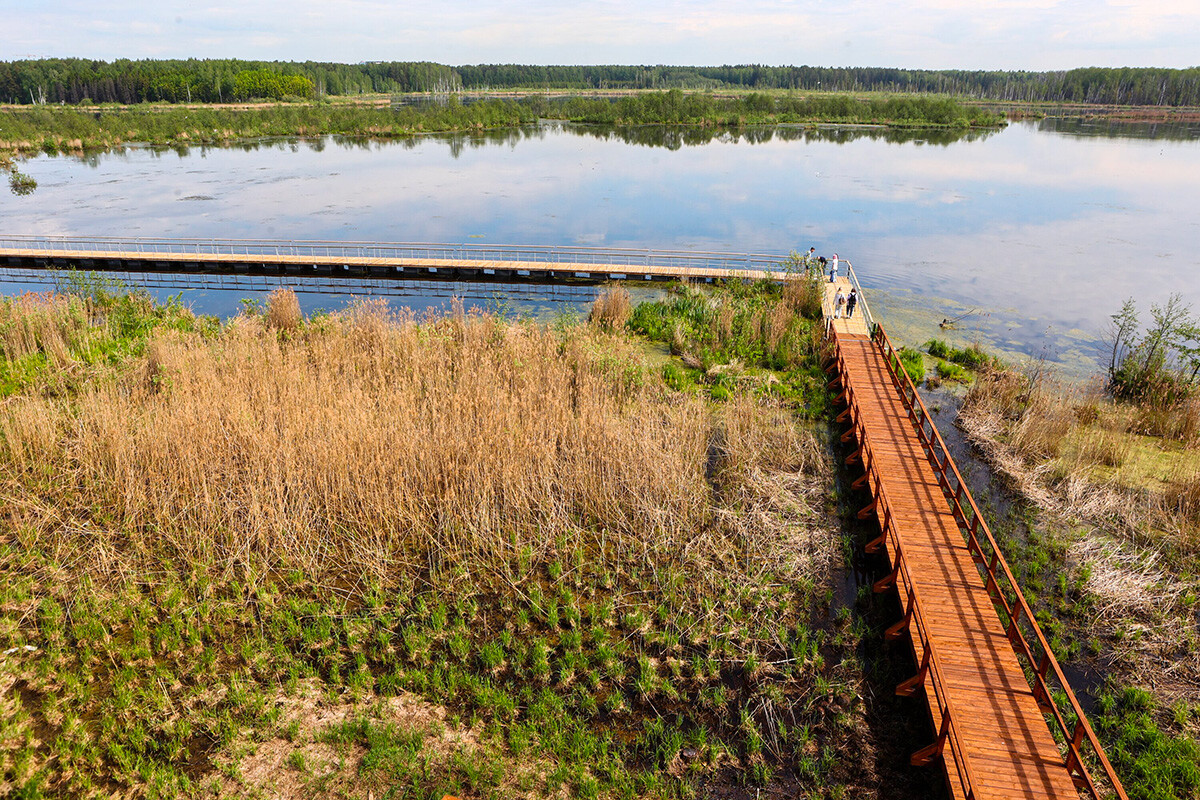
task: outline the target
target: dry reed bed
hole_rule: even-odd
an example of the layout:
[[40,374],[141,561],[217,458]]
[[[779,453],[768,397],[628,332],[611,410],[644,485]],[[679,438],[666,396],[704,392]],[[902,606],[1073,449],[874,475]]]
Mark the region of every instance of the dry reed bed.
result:
[[[1059,523],[1059,529],[1085,531],[1071,537],[1067,550],[1069,568],[1086,577],[1085,586],[1095,603],[1095,626],[1089,633],[1106,635],[1122,665],[1122,671],[1156,687],[1161,697],[1200,701],[1200,636],[1192,599],[1199,587],[1188,566],[1197,560],[1199,517],[1185,505],[1189,485],[1200,483],[1196,475],[1173,474],[1174,485],[1162,491],[1129,488],[1111,480],[1096,479],[1096,467],[1119,467],[1129,455],[1128,438],[1098,422],[1096,392],[1055,385],[1040,377],[1008,372],[987,374],[969,392],[957,419],[961,428],[1018,490]],[[1132,413],[1129,424],[1137,426],[1144,414]]]
[[43,353],[52,364],[60,367],[69,363],[69,348],[87,339],[93,331],[89,322],[90,314],[86,302],[78,298],[51,293],[28,293],[0,304],[0,352],[6,361],[15,361],[36,353]]
[[857,701],[855,659],[835,660],[856,634],[840,619],[829,636],[808,626],[839,551],[840,536],[828,513],[829,467],[823,450],[785,407],[740,390],[721,403],[668,388],[636,343],[603,324],[548,328],[460,312],[423,320],[377,303],[362,303],[334,316],[303,320],[293,294],[282,292],[265,309],[222,326],[175,308],[143,310],[123,298],[96,315],[82,302],[47,295],[3,307],[15,322],[7,352],[43,359],[41,377],[76,367],[82,341],[110,348],[73,382],[47,392],[48,380],[9,385],[0,407],[0,572],[5,576],[0,636],[17,656],[0,662],[7,687],[0,716],[0,793],[44,779],[50,793],[75,793],[104,782],[161,797],[207,785],[217,764],[246,767],[240,741],[289,741],[297,758],[315,750],[282,730],[266,704],[282,682],[320,677],[336,692],[393,694],[404,688],[493,724],[491,767],[509,757],[559,765],[539,784],[555,795],[563,783],[622,786],[663,786],[676,767],[646,765],[646,754],[662,751],[678,766],[686,735],[703,763],[688,767],[694,779],[770,781],[771,771],[817,736],[823,752],[805,762],[809,783],[833,780],[835,755],[847,751],[846,781],[869,780],[873,761]]
[[[14,396],[0,410],[0,483],[5,527],[28,546],[101,572],[151,569],[165,561],[227,569],[253,576],[267,570],[298,568],[315,575],[368,576],[391,582],[446,563],[468,571],[499,572],[523,553],[537,561],[559,548],[580,549],[603,565],[655,567],[684,559],[698,567],[719,562],[747,566],[749,556],[794,562],[798,574],[823,573],[834,553],[834,537],[813,523],[808,501],[818,458],[815,442],[782,411],[743,396],[716,413],[700,399],[667,393],[622,340],[582,328],[565,333],[462,314],[424,322],[370,303],[299,330],[295,316],[274,306],[265,318],[241,317],[211,342],[195,334],[164,333],[149,341],[144,359],[117,379],[91,382],[72,400]],[[800,520],[808,544],[797,552],[774,541],[764,553],[760,533],[715,512],[714,486],[758,509],[785,504],[765,516]],[[792,501],[779,501],[767,473],[788,476]]]

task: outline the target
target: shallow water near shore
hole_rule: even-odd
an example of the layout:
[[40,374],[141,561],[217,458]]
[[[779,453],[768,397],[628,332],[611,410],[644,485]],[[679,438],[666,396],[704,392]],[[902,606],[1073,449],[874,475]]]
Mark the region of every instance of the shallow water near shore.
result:
[[[169,150],[135,147],[83,157],[40,156],[21,165],[40,185],[32,196],[0,195],[0,213],[10,234],[31,234],[513,243],[785,253],[810,247],[853,261],[877,316],[898,341],[917,344],[936,336],[960,343],[976,341],[1013,359],[1039,356],[1079,376],[1095,368],[1107,319],[1131,295],[1145,311],[1175,291],[1199,306],[1200,224],[1192,210],[1195,187],[1200,184],[1200,140],[1193,126],[1095,126],[1073,120],[1016,123],[1001,131],[967,134],[788,128],[728,132],[671,128],[606,129],[553,123],[478,136],[435,136],[384,142],[323,138]],[[227,314],[231,303],[221,290],[180,287],[199,312]],[[543,302],[534,289],[534,305],[582,310],[591,295],[560,295]],[[362,288],[350,281],[346,292],[326,294],[305,306],[336,307]],[[425,292],[395,293],[393,302],[434,306]],[[518,286],[504,288],[504,297],[519,304],[532,290]],[[5,293],[25,290],[19,280],[0,282]]]

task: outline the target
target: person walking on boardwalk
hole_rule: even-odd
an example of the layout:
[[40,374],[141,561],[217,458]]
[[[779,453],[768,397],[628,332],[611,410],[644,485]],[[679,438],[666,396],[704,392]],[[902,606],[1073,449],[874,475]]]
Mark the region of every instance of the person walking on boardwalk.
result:
[[843,315],[843,309],[847,302],[847,297],[839,286],[835,295],[834,302],[835,307],[834,310],[833,319],[840,319]]
[[848,319],[853,317],[855,307],[857,303],[857,292],[856,288],[851,288],[850,292],[846,300],[846,318]]
[[830,282],[836,282],[839,265],[839,259],[838,254],[835,253],[829,263],[830,267]]

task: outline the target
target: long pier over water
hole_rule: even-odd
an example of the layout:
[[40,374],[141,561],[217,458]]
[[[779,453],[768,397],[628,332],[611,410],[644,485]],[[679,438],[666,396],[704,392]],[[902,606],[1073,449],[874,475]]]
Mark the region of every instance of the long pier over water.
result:
[[846,319],[834,306],[835,293],[858,285],[851,266],[848,277],[826,284],[824,308],[828,335],[834,351],[830,367],[843,410],[837,420],[849,426],[842,439],[857,446],[846,462],[862,472],[853,485],[868,490],[872,499],[857,516],[878,519],[881,534],[865,548],[886,555],[891,571],[873,587],[878,592],[898,591],[904,617],[886,632],[887,639],[908,639],[917,665],[916,673],[895,688],[899,696],[924,696],[934,731],[933,740],[912,754],[913,765],[943,763],[948,788],[953,798],[1065,798],[1127,797],[1013,575],[890,340],[860,299],[856,315]]
[[0,265],[28,268],[179,272],[214,274],[253,274],[387,278],[453,279],[593,283],[614,280],[659,281],[666,280],[783,279],[780,255],[609,248],[491,245],[477,243],[453,244],[195,239],[165,239],[92,237],[0,236]]

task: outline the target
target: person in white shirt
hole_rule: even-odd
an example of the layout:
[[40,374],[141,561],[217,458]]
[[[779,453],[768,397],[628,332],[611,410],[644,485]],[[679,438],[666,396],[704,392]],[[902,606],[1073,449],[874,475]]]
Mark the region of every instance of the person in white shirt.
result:
[[834,319],[838,319],[842,317],[847,298],[841,288],[839,287],[835,295],[835,307],[833,317]]

